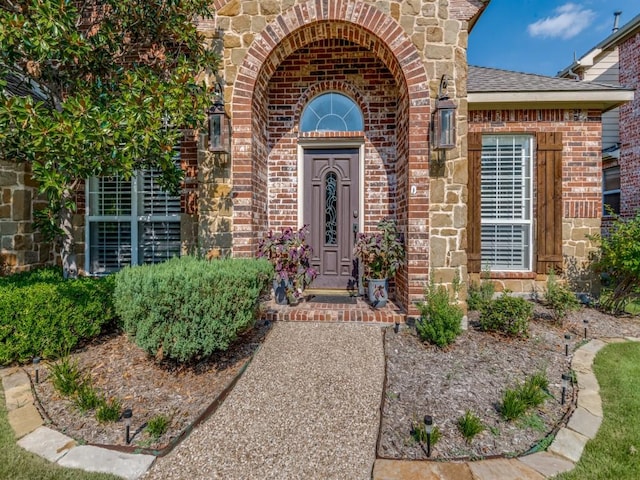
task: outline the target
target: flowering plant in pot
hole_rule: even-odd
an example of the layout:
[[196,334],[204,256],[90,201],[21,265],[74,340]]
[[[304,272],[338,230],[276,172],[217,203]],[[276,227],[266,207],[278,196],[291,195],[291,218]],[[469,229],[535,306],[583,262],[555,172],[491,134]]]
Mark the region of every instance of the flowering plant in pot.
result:
[[275,269],[274,290],[276,301],[281,304],[294,303],[300,298],[305,288],[310,285],[317,275],[317,271],[311,267],[312,248],[306,241],[306,236],[309,232],[306,225],[296,231],[288,227],[282,229],[281,233],[268,232],[266,236],[260,240],[258,248],[258,257],[265,258],[271,262]]
[[354,254],[364,268],[364,276],[368,282],[369,301],[375,306],[381,307],[385,305],[388,297],[387,290],[387,280],[394,277],[396,272],[405,263],[405,250],[394,220],[386,219],[379,222],[378,226],[379,232],[371,233],[359,233],[354,247]]

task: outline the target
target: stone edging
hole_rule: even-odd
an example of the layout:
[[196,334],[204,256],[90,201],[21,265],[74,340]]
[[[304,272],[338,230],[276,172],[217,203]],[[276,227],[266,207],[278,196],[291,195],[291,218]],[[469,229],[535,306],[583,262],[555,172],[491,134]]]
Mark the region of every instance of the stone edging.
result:
[[595,437],[603,418],[603,412],[598,383],[592,368],[596,354],[609,343],[640,342],[640,338],[628,337],[624,338],[604,338],[592,340],[575,351],[570,366],[577,376],[578,395],[577,406],[568,421],[567,425],[559,429],[548,450],[512,459],[502,458],[486,460],[463,462],[419,461],[376,459],[373,472],[373,480],[426,480],[430,479],[449,480],[487,480],[499,478],[520,478],[530,480],[545,479],[573,469],[580,458],[587,442]]

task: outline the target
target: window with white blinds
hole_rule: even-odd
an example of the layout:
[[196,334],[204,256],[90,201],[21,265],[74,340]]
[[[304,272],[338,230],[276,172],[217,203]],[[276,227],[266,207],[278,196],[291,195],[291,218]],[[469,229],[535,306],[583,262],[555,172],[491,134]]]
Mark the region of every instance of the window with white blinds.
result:
[[532,206],[533,137],[522,135],[483,135],[481,165],[481,260],[483,267],[487,267],[494,271],[530,271],[532,263]]
[[114,177],[92,178],[87,181],[86,251],[86,270],[91,274],[104,274],[117,271],[125,266],[147,263],[158,263],[180,254],[181,245],[180,212],[180,196],[171,196],[161,190],[158,184],[159,172],[151,170],[140,171],[130,180]]

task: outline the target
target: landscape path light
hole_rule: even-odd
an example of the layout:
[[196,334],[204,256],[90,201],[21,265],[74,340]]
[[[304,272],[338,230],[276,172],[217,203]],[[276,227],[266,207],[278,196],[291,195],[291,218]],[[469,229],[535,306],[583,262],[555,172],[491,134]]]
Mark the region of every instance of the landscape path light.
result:
[[431,437],[433,430],[433,418],[431,415],[427,415],[424,417],[425,429],[427,437],[427,456],[430,457],[431,455]]
[[569,354],[569,346],[571,338],[571,335],[567,333],[567,334],[564,335],[565,343],[565,356],[568,356]]
[[39,382],[39,367],[41,359],[41,358],[37,356],[33,358],[33,365],[34,369],[35,383],[38,384]]
[[566,395],[569,384],[569,382],[571,378],[569,374],[565,373],[563,374],[562,375],[562,389],[561,404],[564,405],[565,403]]
[[584,327],[584,338],[586,341],[587,337],[587,329],[589,321],[588,319],[584,319],[583,321]]
[[122,416],[125,422],[125,440],[126,444],[130,444],[131,439],[130,436],[130,431],[132,415],[132,409],[129,408],[124,410]]

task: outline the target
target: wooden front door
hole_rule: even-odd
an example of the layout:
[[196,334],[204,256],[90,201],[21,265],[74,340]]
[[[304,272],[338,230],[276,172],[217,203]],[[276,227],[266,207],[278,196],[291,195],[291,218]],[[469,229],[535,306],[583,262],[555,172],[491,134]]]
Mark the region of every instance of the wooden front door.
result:
[[312,288],[353,289],[357,287],[357,273],[353,255],[354,238],[358,230],[359,220],[359,149],[304,149],[304,183],[303,218],[310,231],[309,242],[313,249],[312,265],[318,272],[318,276],[312,284]]

